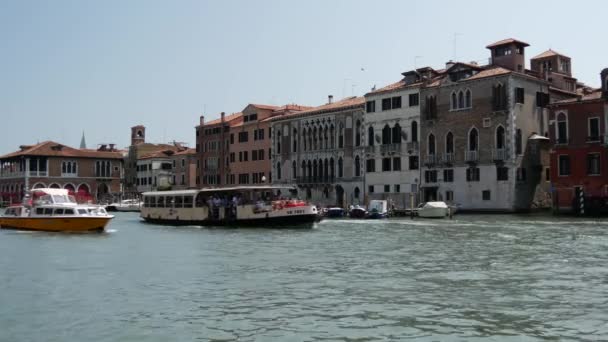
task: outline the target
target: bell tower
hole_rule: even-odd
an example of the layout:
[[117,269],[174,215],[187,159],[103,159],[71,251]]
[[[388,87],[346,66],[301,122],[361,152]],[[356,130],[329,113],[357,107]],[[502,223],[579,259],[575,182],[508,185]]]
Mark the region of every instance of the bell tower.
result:
[[602,70],[601,75],[601,81],[602,87],[601,85],[602,93],[602,97],[606,100],[608,100],[608,68],[606,68]]
[[136,125],[138,126],[131,127],[131,145],[137,145],[145,143],[145,126],[141,125]]

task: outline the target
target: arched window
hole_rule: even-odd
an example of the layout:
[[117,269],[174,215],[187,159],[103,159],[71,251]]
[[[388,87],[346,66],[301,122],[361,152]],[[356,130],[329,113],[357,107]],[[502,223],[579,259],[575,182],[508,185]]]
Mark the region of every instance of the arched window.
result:
[[433,134],[429,134],[428,139],[428,155],[434,155],[436,154],[435,141],[435,137]]
[[556,133],[557,143],[562,144],[563,144],[567,143],[568,139],[568,126],[567,117],[565,113],[561,112],[557,114],[557,131]]
[[355,146],[360,146],[361,144],[361,124],[360,120],[357,120],[356,123],[355,141]]
[[[281,153],[281,133],[279,130],[277,133],[277,142],[276,153],[279,154]],[[280,178],[281,177],[277,178],[280,179]]]
[[314,160],[312,166],[312,172],[313,178],[316,182],[318,175],[318,165],[317,160]]
[[301,166],[301,178],[305,178],[307,176],[306,169],[306,162],[304,161],[302,161]]
[[451,97],[451,109],[453,110],[458,108],[457,100],[457,96],[455,92],[452,92]]
[[470,108],[472,107],[471,96],[471,91],[468,89],[467,88],[465,95],[465,106],[466,108]]
[[329,164],[328,159],[325,159],[324,162],[324,173],[323,171],[324,180],[327,181],[329,177]]
[[516,132],[515,142],[516,146],[515,145],[516,153],[516,154],[521,155],[523,150],[522,141],[522,134],[521,129],[517,129]]
[[338,161],[338,177],[341,178],[343,177],[343,160],[341,156]]
[[453,136],[452,132],[448,132],[446,136],[446,143],[445,150],[446,154],[450,154],[454,153],[454,145]]
[[329,142],[328,129],[326,125],[324,128],[323,135],[324,133],[324,148],[327,149],[329,148]]
[[503,126],[498,126],[496,130],[496,140],[495,145],[496,143],[496,149],[500,149],[498,150],[504,149],[505,143],[505,131]]
[[464,93],[461,91],[459,91],[458,94],[458,109],[461,109],[465,107],[464,97]]
[[360,191],[359,187],[356,187],[354,190],[354,197],[357,199],[361,198],[360,197]]
[[330,148],[333,149],[335,148],[335,130],[333,124],[331,124],[330,127]]
[[312,142],[313,150],[316,150],[317,148],[317,143],[319,139],[318,140],[317,131],[316,125],[313,129],[312,138]]
[[330,179],[331,177],[332,181],[335,176],[335,163],[333,158],[330,158],[329,166],[330,174]]
[[355,166],[354,164],[355,170],[355,176],[358,177],[360,176],[360,167],[361,169],[360,161],[360,157],[358,156],[356,156],[355,161]]
[[388,124],[386,124],[383,129],[382,132],[382,143],[383,145],[390,144],[391,142],[391,130]]
[[478,132],[476,128],[473,128],[469,133],[469,138],[468,147],[469,151],[477,151],[478,149]]
[[308,162],[308,170],[307,174],[309,181],[311,181],[313,177],[312,166],[312,164],[310,160]]
[[418,140],[418,125],[416,121],[413,121],[411,125],[411,141],[413,142],[417,142]]
[[302,137],[303,143],[303,150],[306,151],[307,151],[307,132],[305,128],[302,133],[303,133]]
[[293,131],[293,152],[297,152],[297,137],[298,137],[297,133],[297,129],[294,128]]
[[297,164],[295,160],[292,163],[292,178],[295,179],[297,178]]
[[344,127],[342,123],[340,123],[339,128],[339,130],[338,135],[339,133],[338,140],[338,148],[344,148]]
[[371,125],[368,129],[368,146],[374,146],[374,130],[372,126]]
[[323,179],[323,160],[321,159],[319,159],[318,164],[318,179],[321,180]]
[[400,123],[396,123],[392,130],[392,142],[393,144],[397,144],[401,143],[401,128],[399,124]]
[[313,136],[313,132],[312,128],[309,127],[308,132],[308,149],[309,151],[313,149],[313,143],[312,143],[315,138]]

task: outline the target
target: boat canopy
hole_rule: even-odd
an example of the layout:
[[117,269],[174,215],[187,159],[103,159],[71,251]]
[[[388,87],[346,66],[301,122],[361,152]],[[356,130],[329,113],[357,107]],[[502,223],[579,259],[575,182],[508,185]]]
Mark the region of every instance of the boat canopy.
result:
[[426,202],[423,207],[424,208],[448,208],[447,204],[444,202],[438,201],[434,201],[436,202]]
[[42,193],[53,196],[66,196],[68,195],[68,191],[67,189],[47,188],[35,188],[37,189],[32,189],[31,192],[36,193]]
[[159,191],[145,192],[141,195],[148,196],[169,196],[190,195],[192,196],[198,193],[212,193],[235,192],[245,192],[262,191],[285,190],[290,190],[295,192],[296,188],[292,186],[241,186],[237,187],[210,188],[196,189],[185,190],[167,191]]

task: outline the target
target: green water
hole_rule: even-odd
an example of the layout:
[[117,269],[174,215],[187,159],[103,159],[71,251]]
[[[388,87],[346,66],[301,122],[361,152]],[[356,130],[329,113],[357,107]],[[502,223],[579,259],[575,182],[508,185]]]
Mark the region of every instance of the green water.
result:
[[0,231],[0,341],[395,341],[409,339],[425,341],[468,341],[483,340],[506,341],[563,340],[597,341],[608,338],[608,221],[544,216],[458,216],[453,220],[325,220],[311,229],[266,229],[178,228],[141,224],[136,213],[119,213],[104,235],[73,235]]

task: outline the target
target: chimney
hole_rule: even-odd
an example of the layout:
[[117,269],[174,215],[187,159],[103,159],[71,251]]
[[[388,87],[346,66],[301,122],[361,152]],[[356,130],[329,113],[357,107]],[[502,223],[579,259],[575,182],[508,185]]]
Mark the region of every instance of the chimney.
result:
[[225,112],[221,112],[221,122],[224,122],[225,120]]
[[446,70],[452,67],[455,63],[451,60],[449,60],[446,64]]
[[203,126],[204,124],[204,115],[201,115],[199,121],[200,119],[200,126]]
[[328,95],[328,103],[331,104],[333,103],[333,95]]
[[110,145],[109,143],[109,150],[112,152],[116,151],[115,150],[115,144],[111,143]]
[[601,75],[601,81],[602,97],[606,100],[608,101],[608,68],[606,68],[602,70]]

